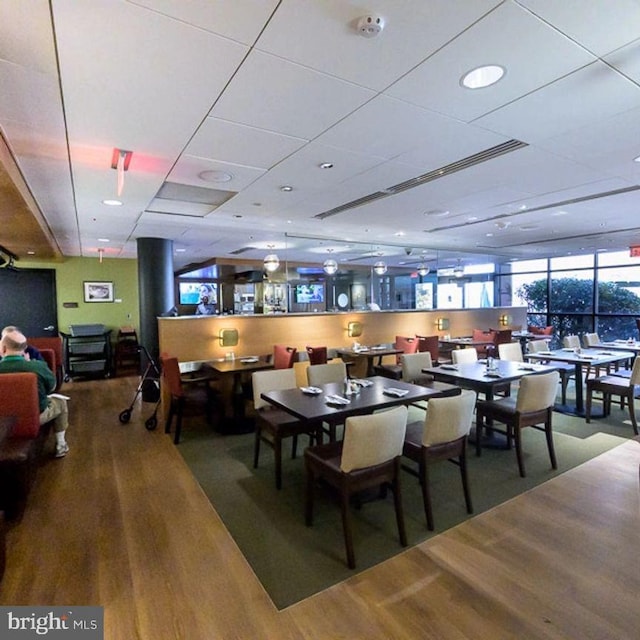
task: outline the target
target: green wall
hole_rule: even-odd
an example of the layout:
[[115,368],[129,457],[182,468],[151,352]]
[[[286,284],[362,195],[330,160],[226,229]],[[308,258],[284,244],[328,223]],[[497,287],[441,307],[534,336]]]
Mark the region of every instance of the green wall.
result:
[[[104,259],[102,263],[96,258],[69,257],[60,262],[28,262],[21,259],[17,267],[22,268],[40,268],[55,269],[56,275],[58,325],[60,331],[67,333],[71,324],[104,324],[106,328],[114,330],[113,337],[120,326],[132,326],[138,331],[139,325],[138,280],[137,259]],[[83,293],[83,281],[108,281],[113,283],[115,303],[85,303]],[[64,303],[77,303],[77,308],[65,308]]]

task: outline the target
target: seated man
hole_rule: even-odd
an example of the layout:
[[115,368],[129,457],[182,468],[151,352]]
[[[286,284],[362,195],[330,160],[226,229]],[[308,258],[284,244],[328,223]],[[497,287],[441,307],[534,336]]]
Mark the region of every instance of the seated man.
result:
[[[27,345],[25,352],[25,358],[28,360],[44,360],[44,359],[40,351],[35,347],[31,345]],[[12,331],[16,331],[21,333],[21,331],[18,327],[14,326],[8,326],[3,328],[1,336],[4,337],[5,334]]]
[[68,411],[66,399],[59,397],[52,397],[48,395],[55,389],[56,383],[55,377],[45,362],[41,360],[30,360],[26,357],[27,341],[25,336],[14,328],[3,333],[0,343],[0,352],[2,356],[0,363],[0,374],[5,373],[32,372],[37,374],[40,415],[40,425],[44,424],[55,419],[56,447],[55,458],[65,457],[69,450],[65,435],[68,424]]
[[200,304],[197,306],[195,314],[198,315],[215,315],[215,304],[211,304],[208,295],[203,295],[201,299]]

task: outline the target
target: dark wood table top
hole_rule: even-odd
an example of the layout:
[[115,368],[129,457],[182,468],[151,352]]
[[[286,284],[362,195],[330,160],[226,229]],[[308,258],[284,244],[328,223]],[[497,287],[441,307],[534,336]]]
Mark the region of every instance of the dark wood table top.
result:
[[[261,395],[263,399],[304,421],[333,421],[353,415],[370,413],[375,410],[387,408],[402,404],[409,404],[434,397],[460,394],[460,389],[454,385],[431,384],[426,386],[412,384],[379,376],[374,376],[366,379],[374,383],[370,386],[362,388],[359,394],[348,397],[351,402],[347,405],[333,405],[326,402],[327,395],[335,394],[344,397],[343,383],[333,383],[321,386],[322,393],[317,395],[308,395],[299,388],[265,392]],[[408,390],[407,394],[401,397],[389,395],[383,390],[390,388]]]
[[525,375],[539,373],[546,373],[554,370],[554,366],[517,362],[495,359],[494,364],[496,368],[495,372],[488,372],[486,362],[480,359],[476,362],[462,363],[451,365],[445,364],[438,366],[422,369],[423,373],[432,375],[438,380],[469,385],[479,389],[488,388],[500,384],[516,381]]
[[181,374],[200,374],[209,369],[221,374],[232,374],[242,372],[262,370],[273,368],[272,358],[269,354],[265,356],[257,356],[237,357],[233,359],[215,359],[181,362],[179,363]]
[[336,353],[341,356],[360,357],[381,357],[389,355],[403,354],[403,350],[392,347],[376,347],[378,346],[369,347],[363,346],[356,350],[351,347],[341,348],[336,349]]

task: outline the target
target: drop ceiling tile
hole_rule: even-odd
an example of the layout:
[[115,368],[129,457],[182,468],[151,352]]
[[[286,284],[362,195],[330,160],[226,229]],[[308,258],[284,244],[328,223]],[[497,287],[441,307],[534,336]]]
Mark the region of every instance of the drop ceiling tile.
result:
[[[385,93],[468,122],[594,61],[595,57],[516,4],[507,1],[389,88]],[[485,89],[471,90],[461,87],[460,80],[465,73],[483,64],[498,64],[505,67],[507,73],[499,83]]]
[[602,56],[638,38],[638,26],[640,22],[640,4],[635,0],[616,0],[614,4],[609,0],[564,0],[557,2],[546,0],[518,0],[521,5],[552,25],[567,36],[598,56]]
[[601,62],[596,62],[489,114],[478,119],[475,124],[513,138],[532,143],[583,127],[636,107],[640,102],[640,88]]
[[186,154],[234,164],[263,169],[269,169],[307,143],[306,139],[289,136],[211,117],[207,117],[185,150]]
[[[284,0],[258,40],[257,48],[280,57],[378,91],[382,90],[480,18],[498,4],[498,0],[468,0],[456,2],[455,11],[451,11],[451,0],[409,0],[379,3],[378,7],[367,7],[357,2],[338,0]],[[384,17],[386,26],[378,37],[369,39],[360,36],[356,28],[359,17],[370,14]]]
[[[167,178],[170,182],[174,182],[201,187],[219,189],[225,191],[238,192],[247,187],[264,174],[265,170],[256,168],[209,160],[185,154],[181,156]],[[200,177],[203,172],[213,171],[230,176],[231,180],[216,182]]]
[[371,91],[270,55],[254,51],[248,57],[211,112],[212,116],[304,139],[312,139],[340,119],[356,109],[375,94]]

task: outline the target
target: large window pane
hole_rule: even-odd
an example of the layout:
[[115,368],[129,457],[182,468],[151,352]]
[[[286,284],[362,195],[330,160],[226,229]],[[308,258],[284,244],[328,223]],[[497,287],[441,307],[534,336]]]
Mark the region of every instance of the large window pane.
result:
[[586,255],[573,255],[554,258],[550,259],[550,270],[555,271],[565,269],[571,269],[590,268],[594,266],[594,254],[588,254]]
[[598,253],[598,261],[597,263],[599,267],[633,265],[640,266],[640,258],[631,258],[629,250],[618,252],[604,252]]
[[528,313],[541,312],[546,312],[548,308],[547,289],[547,272],[540,273],[514,274],[511,278],[511,282],[512,298],[510,304],[514,306],[527,306]]
[[576,313],[593,311],[593,285],[594,271],[589,269],[577,271],[560,271],[551,274],[551,291],[549,303],[549,310],[554,313]]
[[598,269],[598,313],[622,314],[627,313],[640,314],[640,266],[630,266],[628,267],[612,267]]

